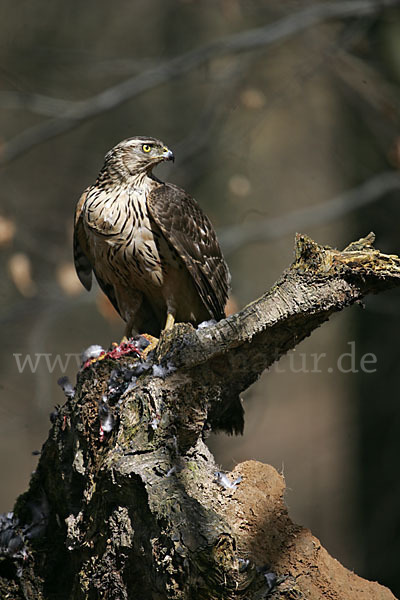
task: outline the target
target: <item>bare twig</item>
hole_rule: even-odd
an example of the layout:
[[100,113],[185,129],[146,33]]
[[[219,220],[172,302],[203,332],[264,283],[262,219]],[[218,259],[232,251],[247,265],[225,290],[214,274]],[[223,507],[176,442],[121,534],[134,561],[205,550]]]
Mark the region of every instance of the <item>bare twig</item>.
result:
[[[109,88],[86,100],[77,102],[58,117],[46,121],[30,128],[16,136],[3,146],[0,159],[0,163],[5,164],[37,145],[73,129],[83,121],[110,110],[134,97],[182,75],[207,62],[213,57],[252,50],[282,41],[319,23],[333,19],[366,16],[391,6],[399,6],[399,0],[348,0],[340,2],[329,2],[314,4],[264,27],[244,31],[221,39],[171,59],[134,77],[129,78],[118,84]],[[39,103],[40,97],[36,96],[36,102]]]
[[306,207],[292,212],[283,216],[239,224],[219,230],[218,236],[225,255],[231,254],[243,246],[252,242],[269,241],[277,239],[286,234],[336,220],[346,214],[377,200],[386,194],[400,189],[400,174],[393,171],[387,171],[373,177],[354,188],[336,197],[325,203]]

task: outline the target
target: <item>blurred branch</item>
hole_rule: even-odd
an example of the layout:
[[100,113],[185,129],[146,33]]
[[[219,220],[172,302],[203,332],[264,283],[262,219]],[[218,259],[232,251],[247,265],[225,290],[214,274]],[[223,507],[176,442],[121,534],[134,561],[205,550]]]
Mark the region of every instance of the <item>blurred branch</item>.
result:
[[[83,101],[75,102],[59,116],[36,125],[22,132],[3,145],[0,158],[0,164],[7,163],[39,144],[71,130],[82,122],[110,110],[123,103],[143,93],[177,77],[181,76],[217,56],[238,52],[248,51],[282,41],[319,23],[333,19],[366,16],[382,10],[387,7],[399,5],[399,0],[349,0],[338,2],[326,2],[309,6],[266,26],[231,35],[171,59],[138,75],[127,79]],[[41,111],[55,110],[58,102],[65,102],[54,99],[53,105],[47,96],[34,95],[31,104]],[[27,95],[23,101],[27,102]]]
[[40,94],[27,93],[16,91],[0,91],[0,107],[4,109],[9,109],[14,110],[18,109],[27,110],[40,115],[47,116],[58,117],[62,112],[67,111],[75,107],[76,102],[52,97]]
[[342,50],[337,54],[337,60],[332,63],[333,70],[336,76],[345,83],[347,87],[351,89],[376,111],[383,114],[392,121],[398,121],[399,113],[399,90],[396,84],[387,80],[376,68],[358,57]]
[[374,60],[369,63],[353,54],[342,50],[337,55],[336,61],[332,61],[332,71],[346,98],[357,112],[359,120],[363,122],[366,129],[373,137],[374,143],[388,159],[393,166],[398,167],[400,163],[398,127],[400,120],[399,87],[394,81],[389,81],[377,68]]
[[286,234],[309,227],[328,223],[370,203],[393,191],[400,189],[400,174],[393,171],[387,171],[373,177],[354,188],[336,197],[325,203],[300,209],[283,216],[239,224],[219,230],[218,236],[225,255],[229,255],[243,246],[252,242],[265,242],[280,238]]

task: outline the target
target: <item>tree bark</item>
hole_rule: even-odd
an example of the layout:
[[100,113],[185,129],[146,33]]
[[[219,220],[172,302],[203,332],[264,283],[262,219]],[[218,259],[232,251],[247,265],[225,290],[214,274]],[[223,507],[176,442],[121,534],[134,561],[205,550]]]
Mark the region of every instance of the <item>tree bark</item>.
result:
[[389,590],[355,576],[330,557],[310,532],[290,522],[283,500],[284,480],[272,467],[251,461],[238,465],[230,475],[220,474],[203,438],[208,430],[222,430],[238,433],[243,429],[243,413],[239,395],[269,366],[335,313],[369,295],[400,284],[400,258],[383,254],[372,247],[372,234],[340,251],[320,246],[302,234],[297,236],[294,262],[268,293],[227,319],[195,329],[187,324],[178,324],[170,331],[163,333],[156,350],[143,360],[133,348],[121,357],[114,351],[80,369],[74,395],[69,389],[67,402],[53,414],[53,423],[28,491],[17,500],[14,511],[0,519],[0,597],[18,599],[161,599],[280,598],[394,599]]

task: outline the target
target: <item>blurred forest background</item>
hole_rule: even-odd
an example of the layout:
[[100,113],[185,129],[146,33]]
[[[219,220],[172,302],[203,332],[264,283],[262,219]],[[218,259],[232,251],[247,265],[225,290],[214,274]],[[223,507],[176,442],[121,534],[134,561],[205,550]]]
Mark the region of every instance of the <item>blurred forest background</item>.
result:
[[[0,4],[0,154],[1,170],[0,243],[1,256],[0,463],[0,511],[11,510],[17,495],[25,490],[50,425],[49,414],[65,398],[56,381],[66,373],[74,383],[77,369],[75,356],[91,344],[107,345],[121,338],[124,326],[96,287],[89,295],[77,281],[72,262],[71,242],[74,206],[83,189],[95,180],[106,152],[119,141],[136,134],[160,137],[176,154],[175,165],[162,165],[155,174],[181,186],[194,195],[214,223],[232,273],[234,301],[239,309],[268,290],[292,260],[295,231],[306,233],[320,243],[340,248],[374,230],[378,248],[387,253],[400,252],[400,1],[344,0],[333,2],[305,0],[207,0],[85,1],[6,0]],[[286,477],[286,498],[292,519],[312,529],[331,554],[362,576],[382,582],[400,595],[400,497],[399,316],[400,290],[393,290],[335,316],[244,394],[246,421],[244,437],[212,436],[209,441],[218,461],[227,471],[240,461],[254,458],[274,465]],[[367,369],[361,368],[364,354],[371,354]],[[316,366],[315,355],[324,354]]]

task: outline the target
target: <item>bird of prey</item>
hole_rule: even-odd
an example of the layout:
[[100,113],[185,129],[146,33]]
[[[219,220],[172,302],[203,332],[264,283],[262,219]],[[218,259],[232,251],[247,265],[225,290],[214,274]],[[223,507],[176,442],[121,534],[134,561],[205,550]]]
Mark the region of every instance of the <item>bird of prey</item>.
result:
[[126,336],[147,333],[158,337],[162,330],[171,328],[175,322],[189,322],[195,325],[207,320],[223,318],[230,284],[230,274],[210,221],[193,198],[177,186],[162,182],[152,174],[152,169],[162,161],[174,160],[174,153],[160,141],[151,137],[132,137],[121,142],[109,151],[95,183],[84,191],[76,207],[74,237],[74,259],[78,277],[88,291],[91,287],[93,272],[101,288],[126,323]]

